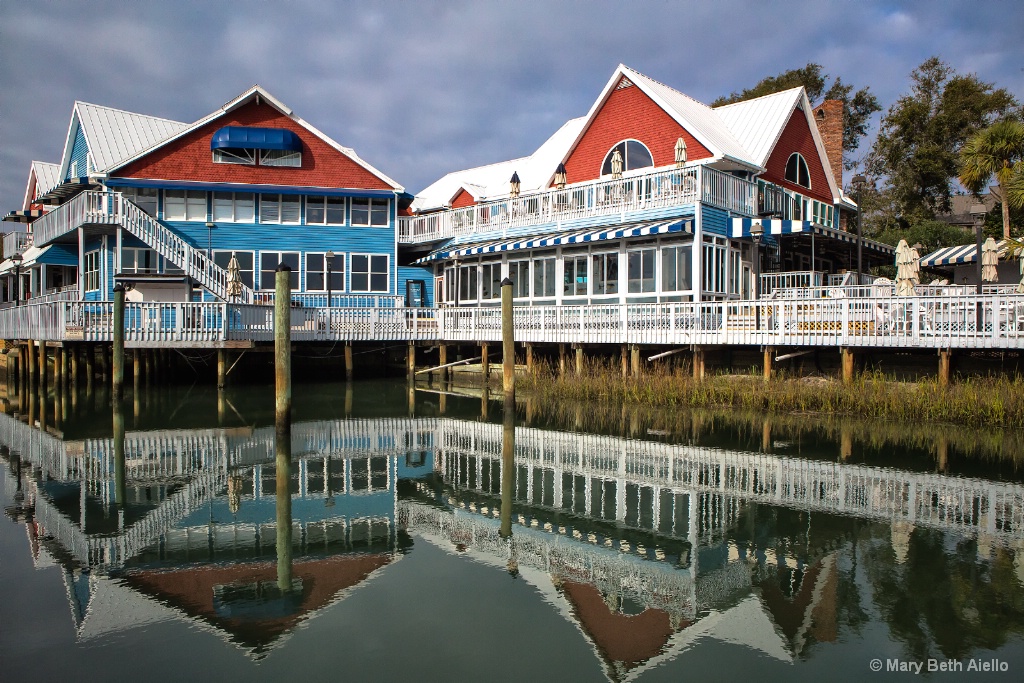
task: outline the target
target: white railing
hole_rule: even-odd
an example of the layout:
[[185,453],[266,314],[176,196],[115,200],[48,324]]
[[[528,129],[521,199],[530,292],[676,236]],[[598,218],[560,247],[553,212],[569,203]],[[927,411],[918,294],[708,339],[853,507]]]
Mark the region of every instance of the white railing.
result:
[[[404,297],[400,296],[384,295],[332,293],[330,306],[335,307],[393,308],[404,306]],[[299,307],[327,307],[327,293],[313,293],[291,294],[292,305]],[[255,305],[273,305],[275,298],[275,293],[271,291],[257,291],[255,295]]]
[[[518,342],[603,344],[827,346],[1024,349],[1024,295],[1011,295],[885,296],[863,296],[692,303],[517,307],[514,312],[515,337]],[[501,341],[501,312],[499,308],[453,307],[445,308],[290,308],[292,338],[297,341]],[[207,345],[224,341],[268,341],[273,339],[273,307],[216,303],[126,303],[126,342],[137,345]],[[0,339],[111,341],[112,302],[57,302],[0,309]]]
[[789,271],[777,273],[761,273],[761,292],[762,296],[770,294],[776,290],[787,290],[797,288],[821,287],[823,283],[824,273],[817,271]]
[[495,232],[506,233],[510,230],[545,225],[560,226],[569,222],[593,217],[616,216],[621,220],[638,211],[694,204],[698,201],[746,215],[754,215],[757,185],[711,168],[699,166],[681,169],[658,170],[650,173],[613,180],[600,180],[570,185],[563,189],[552,189],[514,199],[508,198],[421,216],[399,218],[399,242],[414,243]]
[[59,301],[77,301],[80,297],[77,285],[68,285],[63,287],[54,289],[39,296],[33,297],[27,300],[26,303],[30,304],[45,303]]
[[[42,246],[84,225],[93,224],[107,224],[118,225],[144,242],[212,293],[225,301],[229,298],[227,293],[228,273],[209,258],[203,250],[197,249],[117,192],[99,191],[85,191],[32,223],[35,246]],[[251,288],[243,286],[241,295],[237,300],[241,303],[251,303],[254,298]]]
[[3,252],[4,258],[8,258],[14,254],[23,252],[28,248],[32,246],[32,234],[21,231],[17,231],[3,235]]

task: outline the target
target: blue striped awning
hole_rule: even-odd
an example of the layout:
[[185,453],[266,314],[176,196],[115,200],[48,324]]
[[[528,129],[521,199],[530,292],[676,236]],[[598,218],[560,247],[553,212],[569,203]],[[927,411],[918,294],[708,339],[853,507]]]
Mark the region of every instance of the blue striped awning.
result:
[[[822,236],[829,239],[852,244],[857,244],[857,234],[821,225],[812,221],[803,221],[778,219],[732,218],[730,234],[734,238],[750,238],[750,228],[755,222],[759,222],[763,225],[765,234],[778,236],[791,234],[808,233]],[[895,247],[867,239],[863,239],[864,248],[888,255],[895,255]]]
[[[937,250],[923,257],[920,263],[921,267],[948,267],[962,264],[975,263],[977,256],[977,249],[976,244],[971,244],[942,248]],[[1005,240],[997,241],[998,252],[1001,258],[1005,255]]]
[[634,237],[684,232],[692,232],[692,222],[688,220],[673,219],[669,221],[630,224],[613,228],[589,229],[570,232],[551,233],[538,236],[498,240],[470,245],[460,248],[442,248],[415,262],[417,264],[476,255],[509,251],[588,243]]

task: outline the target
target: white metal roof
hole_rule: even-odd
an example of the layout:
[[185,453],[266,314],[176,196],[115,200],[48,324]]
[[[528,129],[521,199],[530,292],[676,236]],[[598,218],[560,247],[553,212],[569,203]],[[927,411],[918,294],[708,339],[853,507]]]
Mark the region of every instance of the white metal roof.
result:
[[801,86],[795,88],[757,98],[715,108],[714,110],[756,162],[763,168],[792,113],[800,101],[803,90]]
[[94,171],[101,172],[129,157],[151,147],[186,128],[187,124],[82,102],[76,102],[75,111],[87,141]]
[[[57,185],[60,179],[60,164],[38,161],[32,161],[29,178],[26,187],[22,209],[28,209],[38,195],[45,193]],[[33,194],[33,177],[35,181],[35,191]]]

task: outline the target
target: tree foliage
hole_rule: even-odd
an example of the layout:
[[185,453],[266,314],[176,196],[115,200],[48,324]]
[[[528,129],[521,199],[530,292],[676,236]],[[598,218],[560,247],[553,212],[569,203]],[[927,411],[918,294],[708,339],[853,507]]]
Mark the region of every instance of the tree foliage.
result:
[[885,179],[885,190],[897,214],[913,223],[950,210],[950,200],[960,168],[959,153],[964,143],[975,133],[998,119],[1018,116],[1018,103],[1009,92],[982,81],[973,75],[960,75],[935,56],[925,61],[911,73],[911,91],[891,106],[883,118],[879,135],[867,159],[866,168],[871,176]]
[[1024,124],[1014,119],[1004,119],[974,134],[960,149],[961,165],[959,179],[966,188],[977,194],[994,178],[996,184],[991,189],[1002,205],[1001,216],[1004,239],[1011,236],[1010,204],[1007,200],[1006,192],[1011,180],[1024,164]]
[[843,124],[843,146],[844,156],[858,148],[860,140],[866,133],[870,116],[881,109],[877,99],[867,87],[854,91],[854,86],[843,83],[839,76],[830,84],[828,84],[829,75],[823,72],[823,67],[815,63],[810,63],[801,68],[789,70],[775,76],[766,77],[751,88],[719,98],[713,102],[712,106],[720,106],[763,96],[801,86],[805,88],[809,99],[815,107],[824,100],[835,99],[843,101],[844,105]]

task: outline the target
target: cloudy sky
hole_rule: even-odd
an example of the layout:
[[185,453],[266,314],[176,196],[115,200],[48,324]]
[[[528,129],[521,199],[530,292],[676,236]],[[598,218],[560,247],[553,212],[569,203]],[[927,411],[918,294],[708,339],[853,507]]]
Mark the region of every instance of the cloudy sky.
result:
[[415,193],[447,171],[529,154],[565,120],[585,113],[620,61],[705,102],[754,84],[762,77],[814,61],[858,88],[868,84],[886,108],[908,89],[908,73],[929,56],[938,55],[958,71],[973,73],[1024,98],[1024,7],[1019,0],[973,2],[937,0],[925,2],[809,0],[744,2],[553,0],[406,2],[284,0],[249,2],[107,0],[1,0],[0,5],[0,212],[20,207],[31,159],[58,162],[75,99],[187,122],[206,115],[254,83],[262,85],[306,119]]

